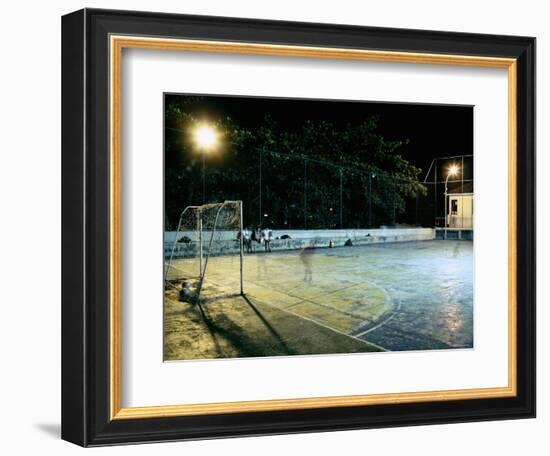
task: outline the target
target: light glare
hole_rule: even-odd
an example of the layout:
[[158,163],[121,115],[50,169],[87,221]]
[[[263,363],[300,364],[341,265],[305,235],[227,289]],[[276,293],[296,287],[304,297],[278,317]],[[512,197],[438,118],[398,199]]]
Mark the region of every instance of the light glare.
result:
[[214,130],[210,127],[206,126],[202,126],[197,129],[195,133],[195,138],[199,146],[200,146],[206,149],[212,148],[216,142],[216,134]]

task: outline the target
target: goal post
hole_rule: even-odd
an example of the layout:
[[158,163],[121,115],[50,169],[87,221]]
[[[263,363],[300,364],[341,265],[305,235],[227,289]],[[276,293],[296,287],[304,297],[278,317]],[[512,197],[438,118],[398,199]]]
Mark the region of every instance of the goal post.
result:
[[165,290],[180,288],[180,299],[191,302],[237,294],[244,295],[243,262],[243,214],[242,201],[226,201],[222,203],[214,203],[197,206],[188,206],[181,212],[176,231],[165,233],[164,272]]

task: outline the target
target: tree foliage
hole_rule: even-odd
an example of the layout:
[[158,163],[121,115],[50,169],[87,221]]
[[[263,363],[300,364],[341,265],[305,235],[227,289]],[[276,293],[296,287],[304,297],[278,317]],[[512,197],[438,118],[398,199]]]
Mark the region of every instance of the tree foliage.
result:
[[[421,170],[405,159],[400,152],[405,141],[387,140],[377,132],[378,118],[370,117],[359,123],[341,126],[325,121],[306,121],[292,127],[283,127],[267,115],[258,128],[251,129],[238,124],[228,116],[209,120],[192,108],[201,100],[197,97],[169,97],[165,107],[165,207],[168,224],[174,227],[182,209],[188,205],[203,204],[203,152],[205,156],[205,172],[206,202],[218,202],[226,200],[243,200],[245,221],[248,226],[268,225],[278,229],[360,227],[395,223],[399,215],[405,212],[407,201],[426,193],[425,187],[417,181]],[[218,140],[215,148],[207,153],[196,146],[193,140],[193,131],[206,122],[217,131]]]

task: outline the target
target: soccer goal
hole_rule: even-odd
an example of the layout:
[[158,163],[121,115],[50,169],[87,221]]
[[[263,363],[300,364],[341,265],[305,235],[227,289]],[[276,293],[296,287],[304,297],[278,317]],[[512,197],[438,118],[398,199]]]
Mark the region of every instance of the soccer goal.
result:
[[180,300],[195,303],[201,300],[221,297],[231,295],[244,294],[243,275],[243,240],[242,201],[226,201],[222,203],[207,204],[200,206],[188,206],[181,213],[176,232],[165,232],[165,270],[164,274],[165,290],[179,289]]

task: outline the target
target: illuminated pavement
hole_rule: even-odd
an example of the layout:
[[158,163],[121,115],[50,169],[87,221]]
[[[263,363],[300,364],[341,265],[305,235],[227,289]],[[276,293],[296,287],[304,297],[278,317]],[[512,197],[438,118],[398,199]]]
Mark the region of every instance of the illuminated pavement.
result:
[[[291,331],[283,337],[292,341],[292,349],[285,353],[284,345],[279,351],[272,349],[263,354],[261,346],[254,349],[254,356],[285,354],[334,353],[349,351],[396,350],[419,350],[473,347],[473,243],[468,241],[423,241],[328,249],[316,249],[307,257],[295,251],[246,255],[244,264],[245,290],[250,305],[262,307],[279,326],[301,324],[299,338]],[[238,257],[212,257],[209,262],[204,293],[206,300],[202,307],[225,321],[232,312],[239,313],[239,337],[244,337],[248,327],[252,328],[258,314],[247,312],[240,297],[212,300],[208,298],[239,292]],[[168,299],[165,321],[168,359],[187,359],[200,357],[251,356],[244,347],[235,347],[235,341],[228,343],[222,329],[215,335],[227,345],[224,350],[213,353],[203,341],[200,356],[188,331],[190,323],[186,322],[183,310],[193,305],[176,301],[174,292]],[[190,267],[189,260],[179,260],[179,266],[183,269]],[[196,337],[203,329],[199,325],[193,328]]]

